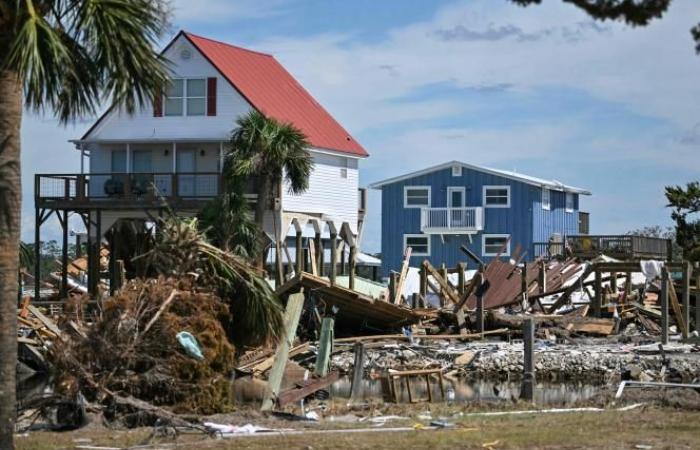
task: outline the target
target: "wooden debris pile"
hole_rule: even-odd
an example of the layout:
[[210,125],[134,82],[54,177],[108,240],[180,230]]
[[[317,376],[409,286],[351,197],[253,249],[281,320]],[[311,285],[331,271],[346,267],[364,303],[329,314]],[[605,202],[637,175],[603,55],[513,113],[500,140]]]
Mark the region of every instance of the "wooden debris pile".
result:
[[[210,291],[199,291],[186,279],[131,280],[118,294],[104,301],[101,314],[91,327],[78,323],[73,332],[65,332],[66,339],[55,341],[47,356],[57,375],[55,391],[71,399],[81,395],[89,402],[100,406],[108,419],[119,419],[130,425],[151,423],[162,414],[147,410],[167,407],[167,411],[205,414],[230,410],[229,377],[234,368],[235,350],[225,329],[232,318],[227,303]],[[178,337],[181,332],[190,333],[201,352],[199,357],[182,344]]]

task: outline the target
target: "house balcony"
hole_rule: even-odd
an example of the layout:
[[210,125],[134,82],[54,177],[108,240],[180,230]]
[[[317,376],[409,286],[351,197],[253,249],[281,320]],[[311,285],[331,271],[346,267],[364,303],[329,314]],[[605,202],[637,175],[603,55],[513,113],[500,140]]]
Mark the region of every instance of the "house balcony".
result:
[[[160,207],[166,204],[173,208],[197,209],[222,192],[222,175],[218,172],[179,172],[175,173],[100,173],[78,174],[35,174],[35,202],[38,207],[59,208],[84,208],[123,209]],[[251,180],[245,191],[252,200],[258,196],[253,193],[254,182]]]
[[421,211],[421,232],[427,234],[467,234],[476,233],[483,230],[484,226],[484,212],[483,207],[444,207],[442,208],[423,208]]

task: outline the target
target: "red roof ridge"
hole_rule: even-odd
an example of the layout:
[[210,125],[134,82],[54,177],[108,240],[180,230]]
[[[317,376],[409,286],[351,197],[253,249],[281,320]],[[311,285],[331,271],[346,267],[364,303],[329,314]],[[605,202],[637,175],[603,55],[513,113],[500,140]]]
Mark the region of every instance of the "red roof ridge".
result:
[[186,36],[209,41],[218,44],[222,45],[236,49],[248,52],[263,56],[266,56],[275,59],[272,54],[254,50],[235,45],[225,42],[219,40],[213,39],[183,30],[183,32]]

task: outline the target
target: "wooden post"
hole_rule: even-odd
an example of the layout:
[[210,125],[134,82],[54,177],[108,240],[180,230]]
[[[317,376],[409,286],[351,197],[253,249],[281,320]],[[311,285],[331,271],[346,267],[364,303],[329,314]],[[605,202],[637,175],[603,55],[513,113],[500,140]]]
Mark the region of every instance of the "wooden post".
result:
[[683,339],[687,339],[690,331],[690,281],[693,269],[691,263],[688,261],[683,261],[682,268],[682,288],[683,292],[682,305],[682,319],[685,325],[683,331]]
[[632,290],[632,273],[628,271],[627,273],[626,271],[625,282],[625,288],[624,286],[625,292],[625,296],[626,298],[631,294]]
[[528,401],[533,401],[536,375],[535,372],[534,352],[535,334],[535,323],[533,317],[526,317],[523,322],[524,363],[523,366],[523,375],[521,391],[521,399]]
[[365,356],[364,344],[361,342],[356,342],[353,347],[354,351],[354,361],[352,382],[351,389],[351,402],[360,400],[363,396],[363,380]]
[[300,317],[302,312],[305,298],[303,292],[295,294],[291,294],[288,299],[284,315],[285,335],[283,339],[278,346],[268,380],[268,385],[261,409],[263,411],[269,411],[273,409],[278,393],[279,395],[284,369],[288,360],[289,351],[293,344]]
[[343,241],[342,248],[339,253],[340,253],[340,267],[339,274],[341,275],[345,275],[346,273],[346,269],[345,248],[345,244]]
[[100,259],[101,253],[101,210],[96,210],[95,237],[92,243],[92,254],[93,254],[91,267],[89,267],[88,272],[92,274],[90,286],[90,296],[94,299],[98,298],[99,292]]
[[398,304],[400,302],[403,291],[403,287],[406,279],[409,267],[412,250],[411,246],[405,249],[403,260],[397,281],[395,286],[396,296],[392,300],[394,304]]
[[[700,332],[700,271],[699,269],[698,274],[696,281],[695,306],[695,330]],[[697,262],[696,264],[696,270],[697,268]]]
[[465,277],[466,265],[465,263],[459,262],[456,267],[458,276],[458,290],[460,297],[463,296],[466,289]]
[[34,288],[35,292],[34,297],[34,301],[40,301],[41,273],[41,253],[40,230],[42,220],[40,208],[35,208],[35,229],[34,252]]
[[311,273],[316,276],[319,275],[317,255],[315,240],[309,240],[309,249],[310,267]]
[[319,342],[318,351],[314,368],[314,373],[321,377],[325,377],[328,373],[331,352],[332,352],[334,333],[334,317],[324,317],[322,320]]
[[332,286],[336,283],[337,269],[337,233],[330,233],[330,249],[331,253],[330,258],[331,259],[330,264],[329,278]]
[[349,251],[349,283],[348,285],[350,290],[355,290],[356,263],[356,257],[357,249],[355,245],[351,245]]
[[484,304],[483,295],[477,295],[476,316],[476,329],[477,333],[481,333],[481,339],[483,339],[484,325]]
[[527,305],[528,303],[528,294],[527,271],[527,263],[523,261],[523,266],[521,272],[521,286],[523,305]]
[[665,267],[663,267],[661,275],[661,327],[662,345],[667,345],[669,340],[668,331],[669,320],[668,315],[669,292],[668,283],[668,273]]
[[295,271],[298,276],[303,270],[303,261],[304,259],[302,231],[296,231],[296,262]]
[[108,233],[109,251],[108,269],[109,275],[109,291],[111,296],[113,296],[117,289],[115,280],[117,276],[116,273],[116,258],[117,256],[114,229]]
[[398,299],[401,294],[397,292],[397,287],[399,275],[397,272],[391,270],[389,280],[389,302],[396,304],[400,304]]
[[595,268],[595,295],[592,304],[592,313],[593,317],[601,317],[602,300],[603,296],[602,279],[601,271],[597,268]]
[[546,275],[546,263],[542,260],[539,265],[538,281],[539,293],[541,294],[546,292],[546,282],[547,284]]
[[57,211],[57,215],[62,226],[62,248],[61,263],[62,267],[61,274],[61,286],[60,295],[61,299],[66,299],[68,295],[68,211],[64,210],[63,213],[63,218],[61,218],[60,211]]
[[613,294],[617,293],[618,288],[617,283],[617,272],[611,272],[610,275],[610,286]]
[[428,283],[428,279],[427,268],[425,263],[423,263],[420,268],[420,280],[419,293],[425,300],[427,297]]
[[282,285],[284,281],[284,269],[282,259],[282,247],[281,238],[276,240],[275,245],[275,264],[276,268],[275,272],[276,288]]
[[115,291],[121,289],[125,281],[126,274],[125,273],[124,260],[115,260],[114,287]]
[[314,242],[315,257],[316,271],[316,275],[323,276],[323,245],[320,233],[315,233]]

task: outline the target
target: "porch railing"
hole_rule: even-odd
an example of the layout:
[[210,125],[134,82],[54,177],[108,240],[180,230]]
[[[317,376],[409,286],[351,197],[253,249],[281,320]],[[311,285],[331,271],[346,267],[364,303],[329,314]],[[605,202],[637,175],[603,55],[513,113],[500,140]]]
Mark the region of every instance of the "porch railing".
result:
[[602,254],[618,259],[628,260],[633,259],[666,259],[670,257],[670,249],[671,241],[667,239],[632,235],[580,235],[576,236],[566,236],[563,242],[537,242],[533,244],[533,256],[547,259],[567,255],[587,259],[591,259]]
[[219,172],[182,172],[180,173],[101,173],[79,174],[36,174],[35,179],[35,196],[37,200],[55,201],[62,200],[66,201],[95,200],[155,200],[159,198],[205,199],[217,196],[221,191],[222,178]]
[[465,207],[451,208],[445,207],[443,208],[423,208],[421,211],[421,231],[424,233],[443,233],[447,234],[465,232],[477,232],[483,230],[484,226],[484,220],[483,207]]

